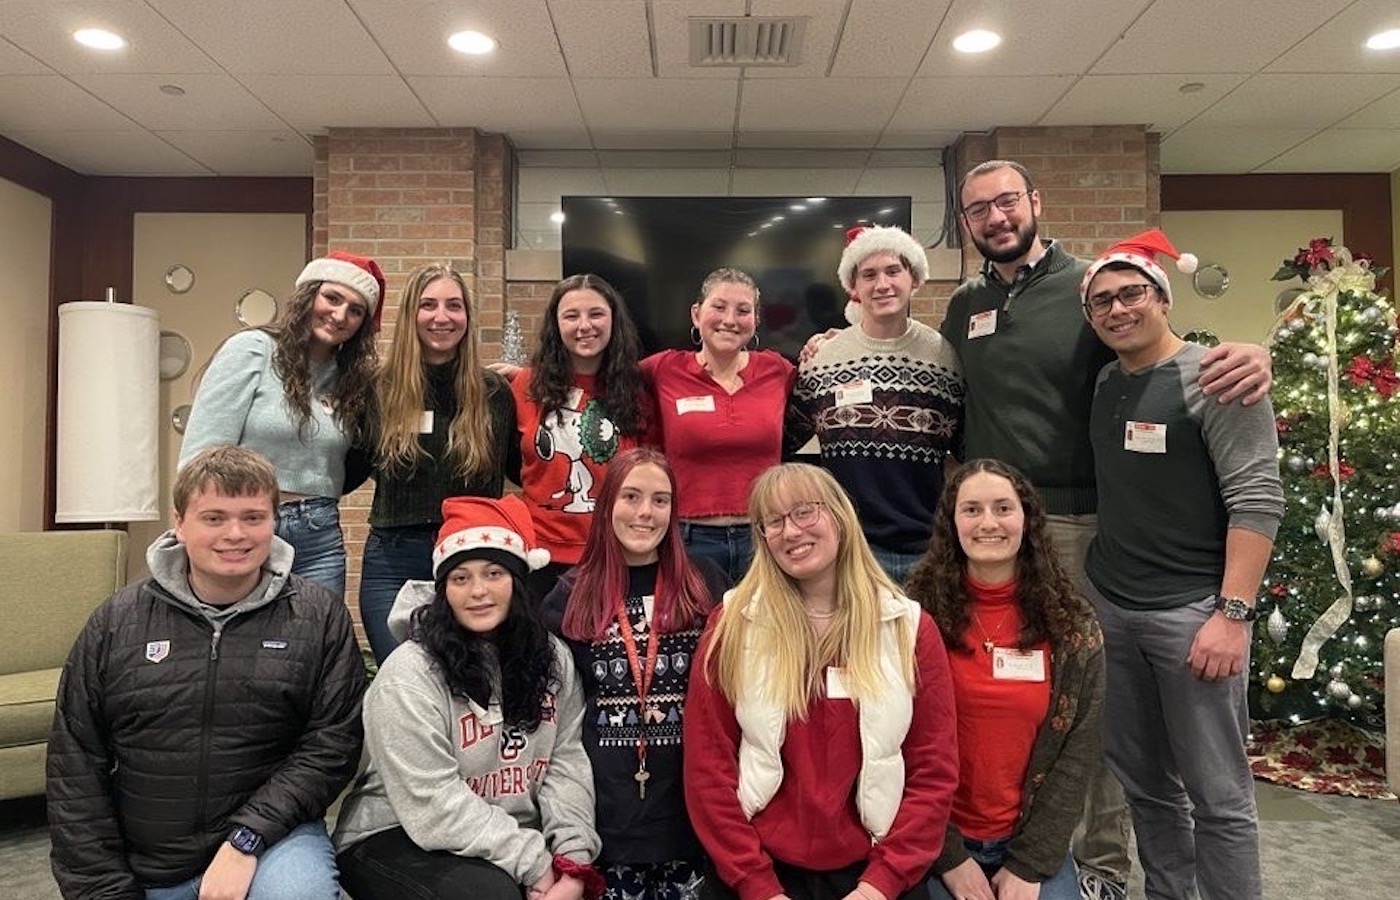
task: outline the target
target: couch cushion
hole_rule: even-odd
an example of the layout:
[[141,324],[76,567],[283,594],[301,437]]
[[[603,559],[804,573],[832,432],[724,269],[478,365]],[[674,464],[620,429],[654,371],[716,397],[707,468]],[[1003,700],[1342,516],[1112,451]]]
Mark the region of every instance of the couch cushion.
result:
[[53,721],[57,688],[62,668],[53,668],[39,671],[0,676],[0,748],[19,746],[47,740]]
[[72,645],[91,612],[124,583],[126,566],[126,533],[119,531],[57,531],[53,532],[0,534],[0,621],[5,623],[4,651],[0,653],[0,675],[61,667]]

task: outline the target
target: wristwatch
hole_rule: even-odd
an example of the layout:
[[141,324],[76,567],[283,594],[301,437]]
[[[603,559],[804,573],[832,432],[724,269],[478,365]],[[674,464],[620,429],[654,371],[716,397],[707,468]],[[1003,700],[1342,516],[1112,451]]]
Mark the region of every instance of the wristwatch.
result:
[[264,846],[263,838],[260,834],[245,826],[239,826],[232,831],[228,837],[228,842],[237,850],[246,855],[259,856]]
[[1257,611],[1254,605],[1238,597],[1217,596],[1216,600],[1215,609],[1222,612],[1226,618],[1234,621],[1253,622],[1257,616]]

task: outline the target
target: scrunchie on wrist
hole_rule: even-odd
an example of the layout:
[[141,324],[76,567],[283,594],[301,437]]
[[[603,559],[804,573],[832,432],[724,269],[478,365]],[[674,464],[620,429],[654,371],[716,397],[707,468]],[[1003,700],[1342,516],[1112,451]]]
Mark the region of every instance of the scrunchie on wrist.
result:
[[583,894],[584,900],[597,900],[606,890],[606,882],[603,875],[593,865],[580,863],[561,855],[554,855],[553,860],[553,870],[556,877],[571,876],[581,881],[583,885]]

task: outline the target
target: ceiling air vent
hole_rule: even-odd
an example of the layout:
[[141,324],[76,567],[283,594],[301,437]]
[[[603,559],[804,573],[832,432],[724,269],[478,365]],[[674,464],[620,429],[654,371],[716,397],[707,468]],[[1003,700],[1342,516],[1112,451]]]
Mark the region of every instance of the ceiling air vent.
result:
[[700,67],[755,66],[790,66],[799,64],[807,17],[744,17],[740,18],[689,18],[690,65]]

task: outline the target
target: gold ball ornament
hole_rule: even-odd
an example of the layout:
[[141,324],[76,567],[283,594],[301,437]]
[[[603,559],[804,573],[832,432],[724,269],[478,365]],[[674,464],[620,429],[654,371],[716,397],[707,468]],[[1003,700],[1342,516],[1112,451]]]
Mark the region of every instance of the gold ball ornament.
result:
[[1270,676],[1266,681],[1265,687],[1270,693],[1277,694],[1281,693],[1286,688],[1286,680],[1276,674]]
[[1384,571],[1384,565],[1381,560],[1374,556],[1369,556],[1361,562],[1361,570],[1364,575],[1369,578],[1378,578]]

